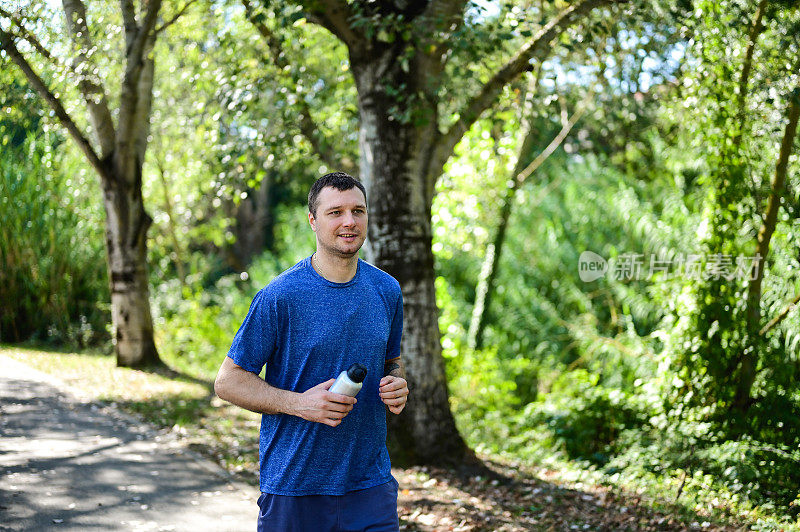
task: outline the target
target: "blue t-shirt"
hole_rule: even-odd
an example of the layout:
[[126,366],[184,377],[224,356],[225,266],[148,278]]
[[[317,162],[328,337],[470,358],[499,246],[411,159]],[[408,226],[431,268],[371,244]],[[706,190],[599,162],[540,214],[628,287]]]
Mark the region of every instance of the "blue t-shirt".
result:
[[247,316],[236,334],[228,355],[238,366],[258,375],[266,364],[265,379],[271,386],[300,393],[337,376],[356,362],[367,367],[367,375],[353,409],[336,428],[284,414],[266,414],[262,416],[260,435],[260,487],[262,492],[283,495],[338,495],[379,485],[392,479],[386,440],[386,410],[378,392],[386,360],[400,356],[403,316],[402,297],[399,284],[393,277],[359,258],[355,277],[347,283],[334,283],[317,274],[308,257],[278,276],[255,296]]

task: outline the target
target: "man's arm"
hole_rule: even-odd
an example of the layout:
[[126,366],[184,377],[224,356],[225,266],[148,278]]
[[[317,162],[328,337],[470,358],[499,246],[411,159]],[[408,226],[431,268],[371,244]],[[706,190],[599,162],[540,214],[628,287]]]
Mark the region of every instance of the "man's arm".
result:
[[381,379],[379,391],[381,399],[387,406],[392,413],[399,414],[404,408],[407,402],[409,392],[402,362],[400,357],[385,361],[384,370],[385,376]]
[[336,379],[328,380],[302,393],[298,393],[280,389],[268,384],[257,375],[239,366],[226,356],[220,368],[214,384],[215,393],[222,399],[241,407],[261,414],[287,414],[336,427],[352,409],[356,401],[353,397],[327,391]]

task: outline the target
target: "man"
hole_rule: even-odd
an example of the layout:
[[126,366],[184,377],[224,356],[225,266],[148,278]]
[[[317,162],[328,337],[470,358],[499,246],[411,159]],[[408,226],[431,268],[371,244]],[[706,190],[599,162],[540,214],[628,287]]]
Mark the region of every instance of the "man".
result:
[[[322,176],[312,187],[308,197],[309,223],[316,236],[316,252],[281,274],[256,295],[214,382],[218,397],[262,415],[260,438],[260,489],[258,530],[281,532],[292,531],[398,530],[397,481],[392,477],[386,442],[386,408],[395,415],[403,410],[409,393],[399,355],[403,320],[402,298],[399,283],[389,275],[357,257],[367,235],[367,203],[365,187],[350,175],[338,172]],[[328,391],[338,374],[357,362],[368,369],[357,399]],[[265,379],[257,377],[266,365]]]

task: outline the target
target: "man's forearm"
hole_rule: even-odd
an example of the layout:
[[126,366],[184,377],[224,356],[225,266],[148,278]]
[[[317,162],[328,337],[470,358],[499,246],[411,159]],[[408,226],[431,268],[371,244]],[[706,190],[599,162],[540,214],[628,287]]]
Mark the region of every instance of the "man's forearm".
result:
[[299,394],[272,386],[255,374],[240,368],[232,368],[219,374],[215,382],[215,391],[220,398],[233,404],[257,413],[268,414],[278,414],[282,413],[296,415],[295,408]]

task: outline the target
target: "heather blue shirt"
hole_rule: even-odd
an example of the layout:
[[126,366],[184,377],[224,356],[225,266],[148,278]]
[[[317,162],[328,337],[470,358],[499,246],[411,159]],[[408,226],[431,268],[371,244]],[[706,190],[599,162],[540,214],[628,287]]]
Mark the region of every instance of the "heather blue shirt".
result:
[[336,428],[284,414],[263,414],[260,432],[260,487],[262,492],[283,495],[340,495],[349,491],[374,487],[392,479],[386,441],[386,411],[378,392],[385,361],[399,356],[403,322],[402,297],[399,284],[393,277],[359,258],[355,277],[347,283],[334,283],[317,274],[308,257],[277,277],[255,296],[247,316],[236,334],[228,355],[240,367],[258,375],[266,364],[265,381],[275,387],[300,393],[336,376],[356,361],[367,367],[367,375],[353,409]]

